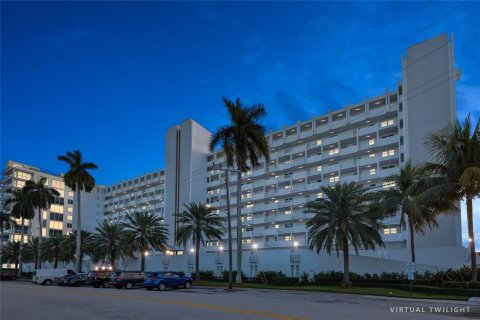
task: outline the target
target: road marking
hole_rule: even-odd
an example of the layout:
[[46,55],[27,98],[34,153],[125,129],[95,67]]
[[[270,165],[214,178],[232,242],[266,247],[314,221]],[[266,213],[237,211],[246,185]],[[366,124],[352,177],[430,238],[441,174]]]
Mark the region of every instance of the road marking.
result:
[[[305,320],[306,318],[291,316],[263,311],[245,309],[225,306],[207,304],[190,302],[178,300],[171,300],[148,297],[138,297],[119,294],[88,292],[62,290],[60,289],[55,289],[56,292],[67,293],[66,294],[105,297],[122,298],[126,299],[162,303],[162,304],[179,305],[189,307],[206,309],[218,311],[222,311],[231,313],[255,316],[274,319],[285,320]],[[41,291],[51,290],[46,288],[31,288],[28,290]],[[22,288],[14,286],[3,285],[4,288],[22,289]]]

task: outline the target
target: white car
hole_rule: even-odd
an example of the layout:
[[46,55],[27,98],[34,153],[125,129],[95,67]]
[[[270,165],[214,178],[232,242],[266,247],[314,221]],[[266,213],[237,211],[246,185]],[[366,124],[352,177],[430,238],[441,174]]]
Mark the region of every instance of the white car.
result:
[[61,277],[67,275],[74,275],[77,273],[74,271],[69,269],[63,268],[59,268],[57,269],[38,269],[33,272],[32,281],[34,283],[45,285],[51,285],[56,277]]

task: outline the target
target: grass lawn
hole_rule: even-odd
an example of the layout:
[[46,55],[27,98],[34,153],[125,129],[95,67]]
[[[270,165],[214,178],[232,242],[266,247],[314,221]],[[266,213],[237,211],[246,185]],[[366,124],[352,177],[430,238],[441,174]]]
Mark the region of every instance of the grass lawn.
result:
[[[278,286],[249,283],[243,283],[240,285],[234,285],[234,287],[243,288],[277,289],[286,290],[313,291],[311,292],[324,292],[339,293],[356,294],[382,296],[397,297],[405,298],[428,299],[458,300],[467,301],[469,297],[446,295],[437,295],[414,292],[411,295],[409,291],[387,288],[354,287],[350,289],[346,289],[339,286]],[[195,286],[201,286],[229,287],[227,282],[201,280],[193,282]]]

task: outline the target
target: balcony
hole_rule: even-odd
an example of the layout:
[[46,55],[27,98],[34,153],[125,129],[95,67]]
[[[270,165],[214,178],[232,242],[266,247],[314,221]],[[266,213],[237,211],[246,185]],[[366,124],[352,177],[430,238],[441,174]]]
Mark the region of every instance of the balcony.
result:
[[368,157],[362,158],[359,160],[358,161],[358,165],[361,166],[376,164],[378,161],[377,156],[373,156],[375,157]]
[[309,163],[315,163],[321,161],[323,158],[321,154],[320,155],[316,155],[308,157],[307,156],[306,162]]
[[340,150],[340,154],[343,155],[347,155],[352,153],[358,151],[358,148],[359,149],[357,145],[353,145],[355,146],[349,146],[345,148],[341,148]]
[[376,134],[377,130],[377,125],[373,125],[371,126],[363,127],[359,128],[359,132],[358,130],[359,136],[368,135]]

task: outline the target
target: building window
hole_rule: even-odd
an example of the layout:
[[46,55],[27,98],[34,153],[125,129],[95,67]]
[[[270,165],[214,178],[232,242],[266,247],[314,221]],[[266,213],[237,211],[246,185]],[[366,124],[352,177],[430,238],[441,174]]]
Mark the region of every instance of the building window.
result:
[[285,241],[291,241],[291,236],[289,235],[287,235],[284,237]]
[[396,183],[395,185],[395,181],[384,181],[383,184],[383,188],[391,188],[395,187]]
[[394,123],[394,119],[390,119],[390,120],[383,121],[381,122],[381,126],[382,128],[393,125]]
[[369,155],[370,158],[375,157],[375,153],[372,153],[370,154]]
[[398,233],[398,229],[395,227],[391,228],[384,228],[384,234],[396,234]]
[[393,155],[395,154],[395,150],[394,149],[390,149],[392,150],[384,151],[382,153],[382,157],[394,156]]
[[322,166],[320,165],[321,166],[317,166],[317,170],[318,172],[322,171]]
[[275,227],[275,229],[279,229],[279,224],[276,224]]
[[375,143],[375,139],[370,139],[368,142],[369,145],[374,145]]
[[[31,180],[32,176],[31,174],[19,171],[16,171],[15,173],[15,177],[19,179],[27,180]],[[48,183],[48,180],[47,181]]]
[[321,199],[323,196],[324,195],[320,192],[321,193],[317,193],[317,199]]
[[338,176],[333,176],[329,177],[329,182],[331,183],[340,181],[339,180],[339,176],[337,175]]
[[65,185],[63,181],[53,180],[52,178],[52,187],[56,189],[60,189],[63,190]]
[[316,142],[317,145],[321,145],[322,144],[322,140],[320,139],[319,138]]
[[330,155],[338,154],[339,153],[339,149],[337,148],[329,150],[328,154],[329,152],[329,156]]
[[371,175],[375,175],[376,173],[376,169],[374,168],[369,170],[370,174]]
[[51,213],[52,212],[59,213],[63,213],[64,209],[63,211],[63,206],[58,205],[56,204],[52,204],[50,208]]

